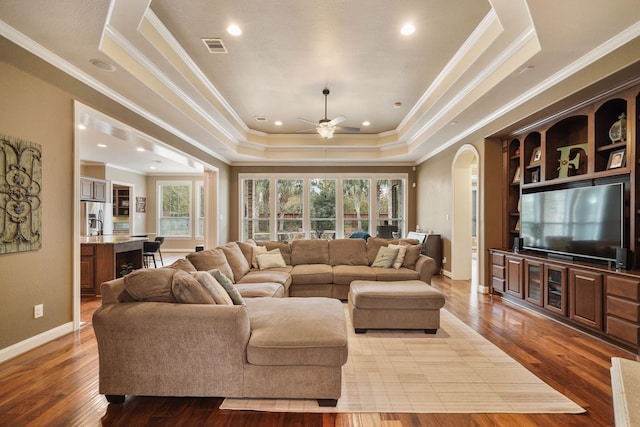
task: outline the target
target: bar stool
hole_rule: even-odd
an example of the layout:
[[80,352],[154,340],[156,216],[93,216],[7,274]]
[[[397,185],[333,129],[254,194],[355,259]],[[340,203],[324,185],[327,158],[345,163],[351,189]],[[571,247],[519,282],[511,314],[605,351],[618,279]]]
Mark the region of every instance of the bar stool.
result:
[[155,241],[144,241],[143,244],[143,264],[146,269],[150,267],[149,261],[153,259],[154,268],[158,268],[157,267],[155,256],[156,252],[159,252],[161,242]]

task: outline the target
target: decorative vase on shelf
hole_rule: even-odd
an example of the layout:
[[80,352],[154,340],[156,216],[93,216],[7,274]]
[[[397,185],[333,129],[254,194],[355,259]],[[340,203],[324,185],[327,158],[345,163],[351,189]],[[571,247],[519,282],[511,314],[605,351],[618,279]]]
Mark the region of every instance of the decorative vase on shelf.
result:
[[627,127],[626,122],[626,115],[627,114],[623,113],[619,116],[619,120],[614,123],[611,127],[609,131],[609,137],[612,143],[621,142],[625,142],[626,140]]

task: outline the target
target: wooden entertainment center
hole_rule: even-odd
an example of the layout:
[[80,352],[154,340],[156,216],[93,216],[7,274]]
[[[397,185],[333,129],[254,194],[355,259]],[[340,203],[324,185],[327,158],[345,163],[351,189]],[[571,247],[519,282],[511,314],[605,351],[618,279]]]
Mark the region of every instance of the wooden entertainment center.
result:
[[[502,248],[490,249],[493,293],[572,325],[638,353],[640,346],[640,182],[637,129],[640,123],[640,86],[635,82],[613,93],[529,127],[520,134],[514,135],[503,141],[503,215],[508,224],[503,229]],[[521,197],[528,194],[606,184],[622,184],[624,197],[623,210],[623,247],[627,250],[618,249],[619,261],[625,264],[622,269],[616,269],[616,255],[610,262],[581,256],[556,258],[554,253],[534,250],[521,250],[517,247],[521,236]]]

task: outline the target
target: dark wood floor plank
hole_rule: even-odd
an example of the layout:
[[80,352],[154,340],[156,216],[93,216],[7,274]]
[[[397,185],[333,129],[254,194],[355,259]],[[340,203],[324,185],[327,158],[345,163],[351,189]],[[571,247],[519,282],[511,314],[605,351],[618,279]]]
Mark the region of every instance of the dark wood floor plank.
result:
[[587,409],[587,413],[582,415],[550,414],[306,414],[223,411],[218,409],[224,399],[214,397],[200,398],[128,397],[122,405],[110,405],[98,391],[98,371],[97,346],[90,322],[92,313],[100,304],[100,298],[83,298],[81,319],[88,324],[80,330],[26,353],[0,365],[0,425],[14,426],[35,425],[58,426],[181,426],[204,425],[216,427],[254,426],[265,427],[291,426],[330,427],[465,426],[613,426],[613,414],[609,371],[612,356],[634,359],[635,355],[499,298],[481,295],[472,290],[468,281],[454,281],[438,276],[433,279],[433,286],[445,293],[447,309],[550,385]]

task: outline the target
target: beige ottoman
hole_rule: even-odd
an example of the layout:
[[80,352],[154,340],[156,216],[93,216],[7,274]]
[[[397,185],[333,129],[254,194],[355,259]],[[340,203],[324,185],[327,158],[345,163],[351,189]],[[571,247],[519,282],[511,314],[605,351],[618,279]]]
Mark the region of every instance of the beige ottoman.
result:
[[357,280],[351,282],[348,300],[350,316],[356,333],[365,333],[367,329],[424,329],[425,333],[435,334],[440,325],[440,309],[444,306],[445,300],[443,294],[421,280],[393,281],[375,281]]

